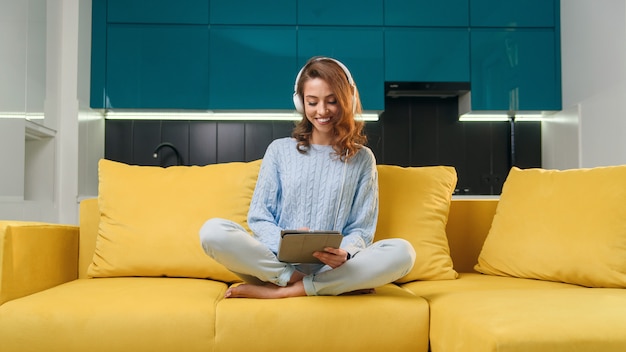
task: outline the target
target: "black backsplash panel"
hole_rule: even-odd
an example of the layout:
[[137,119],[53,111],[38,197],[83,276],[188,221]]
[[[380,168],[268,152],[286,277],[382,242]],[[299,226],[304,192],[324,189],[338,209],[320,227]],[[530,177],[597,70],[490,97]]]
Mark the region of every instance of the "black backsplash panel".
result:
[[[457,114],[457,98],[387,98],[385,111],[378,122],[366,122],[366,131],[369,146],[376,156],[378,163],[405,166],[449,165],[455,167],[458,175],[457,194],[499,194],[511,164],[510,141],[510,125],[506,122],[459,122]],[[171,166],[177,163],[176,154],[169,148],[161,149],[157,159],[153,157],[154,149],[162,142],[172,143],[180,153],[185,165],[203,165],[235,161],[249,161],[262,158],[266,148],[272,140],[290,135],[294,124],[289,121],[260,121],[256,122],[117,120],[107,120],[105,126],[105,158],[130,164]],[[524,168],[541,167],[541,124],[537,122],[517,122],[515,126],[515,165]]]
[[167,166],[176,165],[177,159],[175,154],[170,148],[164,148],[159,151],[157,159],[153,157],[154,150],[160,143],[167,142],[172,143],[180,153],[185,165],[203,165],[235,161],[249,161],[262,158],[266,148],[272,140],[289,135],[295,123],[288,121],[232,122],[212,121],[179,121],[137,120],[106,120],[105,127],[105,158],[130,164],[138,165]]
[[[404,166],[420,166],[443,165],[454,166],[458,174],[457,194],[488,195],[501,194],[502,186],[512,164],[511,155],[511,127],[509,122],[458,122],[458,99],[454,98],[422,97],[424,98],[387,98],[385,111],[380,118],[377,144],[379,142],[377,157],[378,163],[393,164]],[[541,167],[541,122],[517,122],[514,127],[515,165],[522,168]]]

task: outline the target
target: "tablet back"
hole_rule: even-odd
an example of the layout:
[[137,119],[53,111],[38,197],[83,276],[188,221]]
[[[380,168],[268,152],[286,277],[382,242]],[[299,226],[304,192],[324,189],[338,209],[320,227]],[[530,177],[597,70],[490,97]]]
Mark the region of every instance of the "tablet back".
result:
[[283,262],[294,263],[320,263],[320,261],[311,254],[316,251],[322,251],[327,247],[339,248],[343,237],[339,231],[309,231],[283,230],[281,233],[281,240],[278,255],[278,259]]

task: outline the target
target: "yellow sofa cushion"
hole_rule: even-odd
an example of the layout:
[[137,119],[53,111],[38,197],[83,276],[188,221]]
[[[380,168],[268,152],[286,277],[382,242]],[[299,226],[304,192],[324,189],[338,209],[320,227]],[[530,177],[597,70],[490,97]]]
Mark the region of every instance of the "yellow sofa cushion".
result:
[[396,282],[401,283],[417,280],[432,280],[455,279],[457,274],[453,267],[445,230],[453,191],[456,185],[457,177],[455,168],[443,166],[421,167],[403,167],[387,165],[378,165],[379,179],[379,217],[376,231],[375,240],[390,238],[402,238],[409,241],[413,246],[416,252],[416,261],[412,271]]
[[401,285],[405,289],[420,297],[430,300],[435,299],[444,295],[461,294],[476,291],[513,290],[536,289],[553,289],[572,288],[587,289],[580,286],[558,282],[528,279],[471,273],[460,272],[457,280],[445,280],[415,281]]
[[624,320],[626,313],[626,292],[622,289],[589,289],[578,286],[577,288],[528,288],[524,289],[510,288],[468,291],[437,295],[429,298],[430,318],[430,339],[432,351],[560,352],[576,351],[581,352],[622,352],[626,343]]
[[0,308],[0,348],[3,352],[20,351],[106,352],[117,351],[123,352],[132,351],[169,352],[173,351],[196,352],[216,351],[216,311],[228,285],[219,281],[182,278],[125,278],[79,279],[3,304]]
[[387,351],[404,351],[421,352],[428,351],[429,321],[429,311],[428,302],[393,284],[388,284],[377,288],[375,294],[336,296],[313,296],[274,300],[244,299],[224,299],[219,302],[216,312],[216,327],[215,334],[218,341],[215,351]]
[[134,166],[102,159],[99,163],[99,198],[100,224],[93,261],[88,269],[88,276],[95,277],[135,276],[159,276],[208,278],[228,282],[238,281],[237,277],[205,254],[200,246],[198,232],[203,223],[209,218],[218,217],[230,219],[246,227],[247,214],[261,161],[246,163],[228,163],[203,166],[160,168],[162,167]]
[[561,171],[536,169],[521,170],[513,167],[505,183],[493,222],[475,267],[477,271],[488,274],[557,281],[592,287],[626,287],[626,165]]

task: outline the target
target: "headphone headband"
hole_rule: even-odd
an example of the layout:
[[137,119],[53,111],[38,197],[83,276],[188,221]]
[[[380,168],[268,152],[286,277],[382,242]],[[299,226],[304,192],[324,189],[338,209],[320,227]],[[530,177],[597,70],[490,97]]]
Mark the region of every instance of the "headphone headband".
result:
[[293,97],[294,105],[296,109],[299,113],[304,113],[303,99],[299,95],[297,90],[299,81],[305,69],[311,64],[319,61],[326,60],[331,61],[337,64],[343,71],[349,83],[353,90],[352,103],[352,109],[354,114],[356,111],[356,85],[349,70],[344,64],[337,60],[329,57],[319,57],[312,60],[303,66],[298,73],[295,80],[294,87],[294,92]]

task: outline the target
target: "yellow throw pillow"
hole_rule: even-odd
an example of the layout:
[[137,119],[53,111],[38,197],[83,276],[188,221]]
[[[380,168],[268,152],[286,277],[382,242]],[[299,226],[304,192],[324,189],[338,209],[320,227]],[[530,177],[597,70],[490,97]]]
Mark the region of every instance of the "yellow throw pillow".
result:
[[88,276],[95,277],[135,276],[158,276],[208,278],[228,282],[238,281],[237,277],[204,253],[199,242],[199,229],[208,218],[218,217],[233,220],[247,228],[247,214],[260,165],[260,160],[248,163],[227,163],[202,166],[178,166],[166,168],[146,166],[133,166],[102,159],[99,163],[99,198],[100,222],[93,261],[88,270]]
[[376,231],[375,240],[390,238],[402,238],[409,241],[413,246],[416,252],[416,261],[412,270],[396,283],[403,283],[418,280],[437,280],[456,279],[458,275],[453,266],[445,230],[447,222],[452,194],[457,182],[457,176],[454,168],[445,166],[419,167],[403,167],[387,165],[378,165],[379,179],[379,218]]
[[486,239],[475,269],[480,273],[563,282],[591,287],[626,287],[626,165],[618,166],[568,170],[563,171],[534,169],[523,170],[513,168],[506,180],[491,228]]

